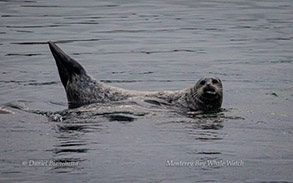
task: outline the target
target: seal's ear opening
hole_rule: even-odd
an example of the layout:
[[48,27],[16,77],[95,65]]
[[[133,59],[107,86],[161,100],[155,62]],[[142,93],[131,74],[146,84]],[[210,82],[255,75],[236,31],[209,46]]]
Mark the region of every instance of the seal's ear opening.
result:
[[86,74],[86,72],[84,69],[78,62],[71,58],[66,54],[54,43],[50,41],[48,43],[51,51],[55,60],[57,65],[60,78],[65,89],[66,88],[67,82],[67,81],[71,79],[73,74],[78,75]]

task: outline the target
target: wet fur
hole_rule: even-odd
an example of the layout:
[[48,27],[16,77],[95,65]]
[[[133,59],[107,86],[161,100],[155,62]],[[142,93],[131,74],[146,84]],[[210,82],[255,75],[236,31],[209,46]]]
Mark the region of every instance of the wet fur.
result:
[[[171,104],[182,108],[187,111],[194,111],[201,110],[205,111],[220,108],[222,103],[222,85],[220,79],[212,77],[203,78],[198,81],[194,87],[178,91],[148,92],[132,91],[110,86],[95,80],[90,77],[82,66],[78,62],[71,58],[52,42],[48,42],[52,53],[55,59],[61,81],[66,91],[68,102],[68,108],[74,108],[93,103],[102,103],[114,101],[124,100],[131,97],[150,97],[156,99],[163,99],[165,104]],[[207,86],[214,89],[216,93],[216,97],[208,98],[203,97],[204,91]],[[200,82],[204,80],[207,85],[202,85]],[[212,83],[213,80],[218,80],[217,84]]]

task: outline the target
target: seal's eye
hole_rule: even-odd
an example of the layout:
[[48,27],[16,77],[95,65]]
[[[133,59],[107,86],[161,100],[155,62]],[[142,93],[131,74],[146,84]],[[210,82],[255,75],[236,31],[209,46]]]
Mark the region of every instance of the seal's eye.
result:
[[207,81],[203,80],[200,82],[200,85],[204,85],[206,82]]
[[218,80],[214,79],[212,81],[213,84],[217,84],[218,82]]

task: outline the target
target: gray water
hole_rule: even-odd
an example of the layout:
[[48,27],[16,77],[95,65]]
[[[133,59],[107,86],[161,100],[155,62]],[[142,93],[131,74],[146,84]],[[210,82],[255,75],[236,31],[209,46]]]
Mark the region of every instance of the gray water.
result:
[[[292,182],[293,156],[292,136],[293,132],[292,118],[293,76],[293,1],[289,0],[252,0],[226,1],[222,0],[144,1],[100,1],[88,0],[84,1],[68,0],[61,1],[29,0],[0,0],[0,7],[0,100],[1,109],[0,120],[0,182],[254,182]],[[67,111],[67,103],[65,93],[59,78],[55,63],[47,44],[48,39],[53,41],[75,59],[79,61],[92,76],[109,84],[129,89],[154,91],[159,90],[178,90],[193,86],[201,76],[214,75],[222,79],[224,87],[224,99],[222,111],[216,114],[186,115],[179,112],[137,102],[136,105],[112,104],[94,107],[97,112],[91,112],[92,106],[85,107],[83,111]],[[73,163],[66,166],[58,163]],[[44,163],[38,165],[34,162]]]

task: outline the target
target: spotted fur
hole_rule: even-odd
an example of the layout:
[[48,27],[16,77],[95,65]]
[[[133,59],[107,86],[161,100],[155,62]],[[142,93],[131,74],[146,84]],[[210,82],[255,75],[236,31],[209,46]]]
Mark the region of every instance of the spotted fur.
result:
[[[144,92],[127,90],[107,85],[93,79],[87,74],[85,70],[78,62],[71,58],[52,42],[48,42],[52,53],[55,59],[61,81],[66,91],[69,108],[74,108],[93,103],[104,103],[112,101],[118,101],[127,99],[131,97],[150,97],[155,99],[153,100],[148,100],[154,103],[160,104],[163,99],[165,104],[174,105],[183,108],[184,110],[191,111],[203,110],[203,111],[216,109],[221,107],[223,94],[222,93],[222,84],[220,79],[215,77],[206,77],[199,80],[194,87],[180,91]],[[154,102],[156,98],[159,102]]]

